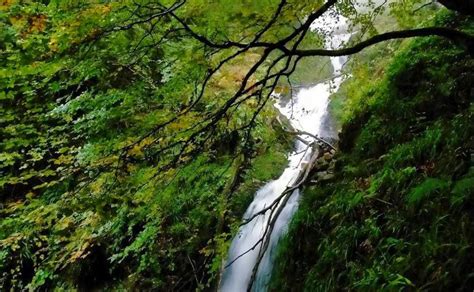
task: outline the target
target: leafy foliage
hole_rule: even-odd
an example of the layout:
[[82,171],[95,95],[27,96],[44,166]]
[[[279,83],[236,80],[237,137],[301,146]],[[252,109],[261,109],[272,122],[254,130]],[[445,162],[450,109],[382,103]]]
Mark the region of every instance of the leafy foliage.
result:
[[[472,208],[472,176],[474,171],[472,157],[474,126],[472,83],[474,77],[472,56],[442,40],[430,38],[402,43],[385,69],[385,49],[381,49],[375,64],[380,60],[380,65],[368,72],[365,62],[356,62],[353,78],[345,84],[349,106],[345,111],[340,144],[343,151],[339,154],[336,178],[324,184],[306,188],[304,198],[290,228],[289,234],[281,246],[271,288],[278,291],[294,290],[317,291],[348,290],[370,291],[389,290],[469,290],[474,284],[472,272],[474,242]],[[472,29],[472,19],[461,19],[450,14],[441,13],[436,21]]]
[[[180,149],[169,145],[188,136],[186,129],[205,117],[208,111],[225,100],[239,80],[238,76],[258,54],[254,52],[247,61],[239,59],[222,70],[196,109],[158,133],[150,134],[157,125],[177,115],[189,101],[205,73],[215,62],[197,43],[180,36],[155,44],[155,38],[163,36],[169,27],[163,23],[151,36],[148,31],[156,22],[120,29],[135,17],[127,7],[134,2],[72,1],[3,1],[0,11],[1,42],[0,117],[0,289],[120,289],[141,288],[201,289],[214,285],[234,225],[257,187],[277,174],[286,162],[285,152],[289,145],[287,137],[277,130],[276,111],[271,105],[264,106],[248,133],[237,130],[252,119],[252,111],[262,106],[254,101],[245,102],[215,128],[202,146],[195,145],[193,151],[178,161],[172,160]],[[201,27],[217,29],[215,19],[239,18],[243,21],[262,20],[270,10],[269,3],[253,3],[267,8],[261,14],[249,13],[258,9],[232,1],[232,9],[219,14],[204,2],[195,1],[181,12],[203,22]],[[220,1],[216,5],[230,5],[230,1]],[[271,172],[256,168],[270,166]]]
[[[102,1],[98,0],[76,1],[53,0],[37,1],[7,0],[0,3],[0,226],[0,290],[132,290],[204,290],[216,286],[223,257],[243,211],[258,185],[276,175],[286,162],[285,153],[290,143],[276,121],[276,111],[269,103],[274,86],[264,84],[253,88],[263,77],[286,66],[276,54],[282,47],[269,51],[261,47],[231,46],[223,50],[215,49],[230,43],[248,42],[256,38],[263,43],[273,43],[301,28],[301,20],[318,10],[325,1],[236,1],[226,0],[160,1],[144,0]],[[395,165],[374,178],[374,193],[394,183],[400,188],[416,187],[412,181],[421,182],[414,164],[423,155],[435,156],[444,146],[453,149],[465,140],[465,136],[445,141],[441,134],[451,129],[466,128],[465,115],[451,117],[463,104],[433,110],[447,111],[442,118],[452,122],[447,129],[442,122],[430,124],[426,137],[415,135],[421,151],[399,147],[387,162]],[[405,122],[385,134],[378,128],[387,119],[413,116],[397,116],[411,108],[395,103],[400,112],[390,112],[386,103],[362,103],[360,113],[371,107],[387,116],[369,121],[368,131],[361,131],[354,152],[354,159],[373,156],[392,149],[404,132]],[[334,10],[348,17],[369,36],[375,33],[374,17],[384,12],[369,0],[367,13],[357,11],[352,1],[338,1]],[[447,83],[438,72],[426,70],[426,77],[443,83],[432,91],[438,106],[452,95],[452,88],[466,81],[454,78]],[[445,179],[453,193],[452,202],[460,208],[471,198],[460,193],[469,189],[469,176],[458,180]],[[308,34],[303,30],[301,40],[291,39],[284,45],[299,45],[304,49],[320,46],[327,33]],[[412,94],[403,84],[408,81],[398,72],[408,70],[410,63],[399,61],[393,67],[394,88],[401,88],[396,97]],[[310,66],[323,64],[313,58],[291,77],[281,73],[290,81],[303,82]],[[358,191],[354,197],[340,204],[342,208],[356,209],[366,197]],[[451,62],[461,62],[460,51],[442,44]],[[410,285],[408,278],[399,273],[386,276],[396,285]],[[376,220],[368,220],[364,231],[379,237]],[[403,3],[411,9],[417,0],[403,1],[394,17],[403,20]],[[444,185],[426,186],[434,195],[449,189]],[[388,141],[374,150],[365,141]],[[369,277],[356,285],[364,286],[375,277],[373,270]],[[434,56],[427,55],[417,64],[422,67]],[[386,80],[384,90],[376,93],[389,96],[389,84]],[[348,166],[348,172],[358,173],[364,170]],[[429,65],[438,66],[445,61],[444,57]],[[275,18],[275,12],[282,3],[286,5]],[[425,154],[425,145],[437,143]],[[239,89],[248,91],[246,95],[235,94]],[[218,45],[202,45],[210,39]],[[290,57],[286,65],[296,65]],[[279,82],[280,89],[289,86]],[[403,160],[406,153],[412,160]],[[433,88],[425,84],[419,88]]]

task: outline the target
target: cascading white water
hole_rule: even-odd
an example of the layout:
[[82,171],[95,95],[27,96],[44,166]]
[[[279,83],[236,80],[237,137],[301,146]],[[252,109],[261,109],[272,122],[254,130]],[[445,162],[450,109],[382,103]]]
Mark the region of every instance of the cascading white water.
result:
[[[269,211],[257,217],[247,224],[242,226],[233,240],[228,255],[226,266],[223,272],[219,290],[225,292],[235,292],[246,291],[262,245],[259,240],[264,236],[271,212]],[[321,126],[331,93],[338,88],[343,78],[339,76],[346,57],[335,57],[330,60],[334,69],[334,79],[311,87],[299,89],[296,94],[285,106],[276,105],[280,112],[288,118],[292,126],[297,130],[308,132],[319,137],[323,130]],[[302,170],[302,165],[311,157],[311,148],[300,141],[296,141],[294,151],[289,154],[289,165],[278,179],[269,182],[256,193],[253,201],[244,215],[244,219],[249,218],[275,201],[285,190],[289,186],[295,183]],[[258,267],[257,276],[252,287],[252,291],[265,291],[271,274],[271,270],[276,248],[278,241],[287,229],[289,221],[297,208],[300,194],[298,189],[294,191],[276,220],[273,230],[270,236],[270,242]],[[342,31],[335,31],[330,41],[327,42],[326,47],[331,48],[337,47],[349,39],[350,35],[346,31],[346,20],[340,17],[337,22]],[[328,22],[335,23],[326,17],[313,24],[312,29],[316,30],[326,27]],[[309,142],[314,140],[309,136],[303,135],[299,137]]]

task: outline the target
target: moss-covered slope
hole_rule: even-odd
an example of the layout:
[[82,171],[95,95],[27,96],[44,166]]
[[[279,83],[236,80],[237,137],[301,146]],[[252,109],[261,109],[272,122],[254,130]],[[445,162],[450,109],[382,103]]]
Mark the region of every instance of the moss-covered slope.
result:
[[[463,49],[438,38],[426,38],[403,43],[384,72],[365,76],[356,74],[348,86],[359,96],[348,96],[353,99],[347,120],[343,123],[336,174],[332,181],[306,188],[304,197],[287,236],[281,246],[272,283],[274,290],[299,291],[384,290],[471,290],[474,286],[474,171],[473,162],[474,106],[474,59]],[[441,21],[470,29],[474,22],[445,16]]]

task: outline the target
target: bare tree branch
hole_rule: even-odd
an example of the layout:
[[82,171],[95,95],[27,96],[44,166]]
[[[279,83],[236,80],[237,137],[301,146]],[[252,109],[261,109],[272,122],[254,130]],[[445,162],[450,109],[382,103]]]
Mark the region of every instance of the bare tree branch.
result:
[[425,28],[406,30],[389,32],[377,35],[367,40],[361,42],[351,47],[347,48],[332,50],[321,49],[299,50],[294,51],[296,55],[305,57],[310,56],[333,56],[331,57],[351,55],[357,53],[370,46],[386,41],[396,39],[403,39],[416,37],[437,36],[446,38],[453,41],[467,45],[469,50],[473,50],[474,40],[474,36],[457,30],[441,27],[429,27]]

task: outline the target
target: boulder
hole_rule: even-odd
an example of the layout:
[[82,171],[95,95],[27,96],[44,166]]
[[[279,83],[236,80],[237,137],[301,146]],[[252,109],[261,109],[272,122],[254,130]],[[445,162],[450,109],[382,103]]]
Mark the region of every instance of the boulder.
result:
[[330,152],[326,152],[323,154],[323,158],[327,161],[328,161],[332,160],[333,156]]
[[327,181],[332,179],[336,176],[332,173],[330,173],[326,171],[316,172],[316,177],[317,181],[321,182],[322,181]]
[[326,170],[330,167],[330,163],[328,162],[323,158],[322,159],[318,159],[316,166],[316,169],[320,171],[325,170]]

